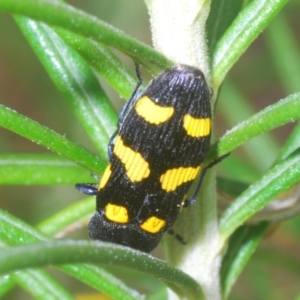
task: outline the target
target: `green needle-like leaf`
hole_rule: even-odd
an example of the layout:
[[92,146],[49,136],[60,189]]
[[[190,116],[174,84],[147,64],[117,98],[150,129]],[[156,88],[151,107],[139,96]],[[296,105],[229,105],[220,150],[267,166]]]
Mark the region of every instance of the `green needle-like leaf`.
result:
[[240,226],[269,202],[281,193],[293,187],[300,179],[300,154],[296,153],[280,163],[276,165],[271,169],[258,181],[252,185],[235,200],[225,211],[222,216],[220,222],[220,231],[224,239],[226,239]]
[[282,8],[287,2],[287,0],[255,0],[249,2],[247,6],[242,10],[227,31],[219,41],[216,46],[212,60],[212,78],[214,90],[218,90],[218,89],[227,73],[255,39],[272,19]]
[[[3,294],[16,283],[34,297],[34,299],[47,300],[57,299],[76,300],[73,296],[46,272],[42,270],[35,270],[29,269],[23,271],[4,276],[0,276],[0,295]],[[7,249],[10,247],[0,239],[0,249]]]
[[269,225],[266,221],[256,226],[244,226],[240,228],[234,233],[230,239],[227,251],[225,256],[223,260],[221,273],[222,279],[222,288],[225,300],[227,298],[232,287],[252,255],[257,247]]
[[132,58],[132,59],[146,67],[150,72],[154,74],[162,70],[171,65],[171,63],[164,57],[151,48],[126,35],[119,30],[92,16],[69,5],[62,3],[44,0],[0,0],[0,10],[6,11],[15,14],[23,15],[39,21],[58,26],[84,36],[113,47],[121,51]]
[[233,1],[229,0],[215,0],[211,2],[210,13],[206,24],[207,28],[207,32],[208,44],[210,52],[212,54],[216,43],[222,36],[227,29],[234,20],[238,14],[244,4],[244,0],[237,0]]
[[[117,299],[124,299],[128,300],[139,299],[137,293],[128,288],[120,281],[102,269],[87,265],[71,264],[73,265],[65,265],[60,267],[60,269],[76,278],[100,291],[101,291]],[[32,243],[36,243],[39,241],[44,241],[48,238],[40,232],[18,219],[1,210],[0,211],[0,240],[2,240],[9,245],[13,245],[18,249],[17,245]],[[57,224],[53,225],[51,231],[55,226],[58,231],[63,224],[59,217],[51,219]],[[13,247],[7,247],[7,251]],[[67,217],[72,219],[69,214]],[[44,230],[47,230],[46,226]]]
[[25,268],[39,267],[47,265],[84,262],[85,263],[97,263],[107,265],[118,265],[119,267],[132,268],[144,273],[150,274],[172,286],[174,285],[183,289],[192,290],[197,295],[201,297],[200,288],[194,280],[179,270],[174,268],[165,262],[154,258],[150,255],[123,247],[107,243],[84,241],[59,240],[55,241],[43,242],[36,244],[28,245],[17,247],[11,247],[0,252],[0,272],[1,274]]
[[106,164],[98,157],[85,149],[68,140],[64,137],[28,118],[19,114],[16,112],[0,104],[0,126],[10,130],[38,144],[42,145],[51,150],[81,165],[85,166],[91,170],[99,174],[103,172]]
[[93,196],[88,198],[77,202],[63,209],[49,217],[40,223],[37,227],[41,231],[49,236],[55,235],[56,237],[60,235],[61,236],[71,227],[76,227],[83,222],[86,223],[82,225],[87,225],[88,217],[94,212],[95,208],[95,200]]
[[74,49],[106,80],[124,99],[129,99],[130,96],[136,85],[137,81],[137,77],[127,70],[124,65],[110,49],[110,48],[104,45],[85,38],[69,31],[64,30],[60,28],[54,28],[55,32],[60,35],[60,37]]
[[[78,241],[53,241],[36,243],[47,240],[44,235],[28,225],[7,213],[0,210],[0,238],[11,245],[30,244],[34,243],[33,247],[37,246],[36,250],[40,251],[43,247],[45,251],[53,246],[54,248],[50,250],[48,258],[46,252],[40,256],[40,261],[34,254],[28,261],[24,255],[22,260],[20,255],[20,261],[26,262],[48,264],[47,259],[51,265],[56,263],[49,261],[58,258],[57,265],[63,263],[61,253],[65,253],[66,263],[70,262],[74,263],[83,262],[100,263],[106,265],[114,265],[120,267],[125,267],[151,275],[161,280],[174,289],[183,291],[182,293],[190,295],[191,299],[200,299],[201,294],[199,285],[191,278],[187,275],[164,262],[144,253],[127,248],[107,243],[100,242]],[[87,265],[65,265],[60,267],[65,271],[100,290],[104,288],[106,292],[116,292],[114,288],[115,282],[104,281],[109,275],[104,272],[94,269]],[[0,255],[0,265],[2,265],[1,256],[5,251],[9,252],[13,249],[22,249],[30,245],[4,248]],[[63,224],[59,217],[51,219],[57,224],[56,229]],[[47,223],[40,226],[41,230],[44,226],[46,231],[53,232],[53,228],[47,228]],[[103,277],[103,281],[95,280],[99,276]],[[18,268],[26,268],[24,264]],[[0,271],[7,272],[0,268]],[[58,248],[54,250],[57,244]],[[116,286],[120,286],[119,282]],[[68,247],[71,247],[69,252]]]
[[250,117],[249,119],[242,122],[227,132],[217,143],[213,144],[208,155],[208,160],[228,153],[253,138],[285,124],[295,121],[300,118],[300,93],[295,94],[291,95],[264,109],[258,113]]
[[99,84],[98,80],[86,62],[74,50],[64,43],[58,35],[50,28],[46,25],[23,17],[16,17],[17,22],[22,30],[25,36],[44,66],[53,81],[66,100],[76,116],[90,137],[100,154],[106,158],[107,146],[110,137],[116,129],[117,115],[111,103]]
[[[222,112],[222,116],[226,118],[226,122],[229,126],[233,126],[255,114],[255,109],[254,111],[253,105],[242,93],[237,85],[229,79],[227,78],[222,87],[221,93],[223,101],[218,101],[218,109]],[[245,152],[247,153],[247,159],[250,164],[257,170],[265,170],[273,163],[275,158],[278,153],[279,145],[270,134],[264,134],[250,141],[245,148]],[[268,156],[264,155],[268,150]]]
[[87,182],[91,181],[91,175],[87,170],[66,159],[53,154],[37,154],[26,153],[22,154],[0,154],[0,183],[3,184],[25,185],[30,184],[34,185],[47,184],[71,184],[73,185],[77,182]]
[[[193,207],[183,212],[176,225],[189,245],[178,248],[178,241],[172,238],[168,259],[174,256],[173,262],[193,277],[148,254],[108,243],[91,241],[52,240],[51,237],[62,238],[75,228],[86,225],[90,216],[95,210],[95,198],[90,197],[71,205],[42,221],[36,228],[9,214],[6,209],[0,210],[0,275],[0,293],[1,297],[16,285],[36,299],[74,299],[72,293],[65,290],[43,267],[51,266],[72,276],[81,282],[115,299],[130,300],[145,298],[97,265],[111,266],[130,277],[129,284],[147,286],[146,291],[155,290],[158,278],[165,284],[159,283],[160,290],[156,289],[153,299],[165,299],[165,285],[171,288],[181,298],[196,300],[203,299],[200,283],[206,294],[215,299],[231,297],[230,292],[260,241],[268,225],[264,222],[248,228],[245,223],[264,206],[300,181],[299,124],[290,136],[286,133],[287,141],[282,150],[263,136],[264,147],[259,143],[251,148],[247,145],[254,160],[231,157],[223,163],[229,163],[229,176],[252,182],[261,176],[253,185],[227,179],[220,182],[223,200],[227,197],[238,197],[218,215],[215,201],[214,172],[209,172],[200,198]],[[117,124],[117,116],[114,110],[93,71],[95,71],[124,98],[128,99],[136,83],[136,76],[126,69],[113,51],[117,50],[143,66],[153,75],[172,65],[171,61],[153,49],[93,16],[60,1],[46,0],[0,0],[0,11],[11,13],[52,80],[93,143],[98,155],[106,159],[108,141]],[[93,182],[89,172],[101,174],[106,166],[105,161],[75,143],[30,119],[0,104],[0,126],[18,134],[54,152],[45,154],[0,154],[0,184],[73,184],[77,182]],[[217,96],[219,88],[227,73],[274,17],[286,4],[288,0],[257,0],[247,1],[213,0],[210,18],[206,25],[208,34],[212,68],[211,79],[213,94]],[[207,162],[236,149],[253,138],[300,119],[300,93],[295,93],[255,114],[246,110],[240,95],[236,94],[235,102],[224,102],[232,126],[240,122],[211,147]],[[282,85],[289,93],[297,91],[298,51],[294,35],[281,16],[267,32],[271,55],[280,79],[276,93]],[[262,299],[272,299],[281,291],[277,286],[272,289],[272,279],[266,267],[261,266],[263,280],[253,278],[253,294]],[[259,175],[260,170],[271,164],[274,166],[264,175]],[[171,29],[162,40],[170,46]],[[298,276],[296,259],[288,257]],[[276,260],[283,264],[278,253],[271,261],[273,267]],[[261,59],[258,68],[268,69]],[[241,113],[237,113],[237,101],[242,107]],[[191,39],[197,48],[200,39]],[[227,249],[227,254],[223,258],[221,249]],[[206,7],[208,13],[210,2],[204,0]],[[264,153],[271,147],[274,154]],[[179,17],[173,20],[178,21],[183,12],[178,10]],[[176,47],[171,47],[171,52],[178,53]],[[2,144],[6,142],[5,133],[1,139]],[[148,275],[154,279],[149,285]],[[202,17],[198,13],[192,20]],[[197,221],[192,223],[190,215]],[[5,26],[4,34],[9,33]],[[194,236],[201,238],[189,239]]]

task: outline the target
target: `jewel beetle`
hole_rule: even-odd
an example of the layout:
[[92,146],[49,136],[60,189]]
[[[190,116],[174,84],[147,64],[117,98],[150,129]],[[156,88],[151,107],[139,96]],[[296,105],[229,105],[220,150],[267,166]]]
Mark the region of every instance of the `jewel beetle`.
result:
[[[108,147],[108,155],[109,163],[98,185],[92,184],[77,184],[76,188],[87,194],[96,196],[96,212],[89,223],[89,233],[92,239],[110,242],[123,245],[146,252],[151,252],[158,244],[165,232],[175,235],[179,240],[184,241],[181,237],[175,234],[172,228],[183,207],[192,204],[197,196],[206,170],[217,162],[216,161],[202,169],[202,164],[210,146],[210,139],[212,122],[211,113],[211,92],[203,74],[199,69],[185,65],[177,65],[163,72],[149,82],[145,90],[139,90],[141,83],[141,78],[137,68],[138,83],[131,97],[124,107],[120,115],[117,130],[110,140]],[[194,195],[190,201],[184,199],[192,183],[200,172],[202,172]]]

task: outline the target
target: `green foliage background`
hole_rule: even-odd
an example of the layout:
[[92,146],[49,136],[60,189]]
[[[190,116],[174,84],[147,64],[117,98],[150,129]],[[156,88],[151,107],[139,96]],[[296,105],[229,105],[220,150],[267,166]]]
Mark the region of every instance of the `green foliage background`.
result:
[[[60,157],[55,157],[44,147],[0,127],[0,180],[1,184],[0,208],[16,218],[14,220],[3,212],[0,227],[2,233],[0,247],[17,244],[17,240],[33,243],[60,232],[65,237],[77,239],[89,239],[85,227],[68,233],[68,224],[79,226],[85,224],[94,208],[94,199],[82,200],[82,195],[73,189],[76,182],[91,182],[90,171],[101,173],[106,164],[95,154],[100,154],[105,158],[105,149],[108,137],[115,129],[117,115],[107,103],[105,114],[111,116],[103,123],[101,116],[97,118],[97,107],[92,111],[85,111],[81,117],[87,119],[92,113],[105,130],[100,133],[94,130],[87,138],[84,128],[96,123],[82,124],[75,112],[84,110],[70,101],[68,91],[58,92],[61,74],[51,80],[17,26],[15,20],[20,25],[25,21],[18,17],[14,20],[9,14],[0,13],[0,100],[3,105],[49,128],[85,148],[79,148],[71,142],[56,150],[67,154],[86,168],[79,167]],[[300,73],[299,16],[300,0],[294,0],[289,2],[264,31],[252,44],[229,72],[220,90],[215,117],[215,137],[216,141],[234,126],[268,106],[299,91]],[[241,246],[245,246],[245,252],[251,259],[236,282],[228,299],[300,299],[299,283],[300,257],[299,233],[300,223],[299,215],[280,224],[264,223],[251,227],[240,227],[233,236],[230,248],[222,269],[224,294],[231,289],[229,271],[234,257],[239,257]],[[3,299],[70,299],[93,292],[91,286],[117,299],[136,299],[140,296],[121,283],[111,273],[123,278],[128,286],[148,295],[148,299],[166,299],[165,289],[161,282],[147,275],[142,276],[135,271],[125,269],[127,262],[125,258],[107,269],[112,273],[94,267],[83,267],[77,274],[80,282],[53,269],[34,272],[30,270],[1,278],[0,293]],[[280,171],[299,164],[297,153],[291,157],[289,149],[296,150],[299,139],[299,126],[293,121],[284,126],[275,125],[281,116],[271,122],[276,129],[253,139],[241,147],[220,144],[220,153],[235,150],[218,168],[219,174],[228,179],[242,181],[246,186],[258,180],[277,162],[283,162],[277,174],[281,178]],[[151,46],[151,36],[146,8],[142,1],[132,0],[121,1],[112,0],[108,1],[68,1],[73,5],[120,29],[127,34]],[[126,67],[124,77],[115,78],[123,66],[118,67],[110,73],[105,71],[110,65],[102,66],[100,82],[117,113],[128,97],[135,83],[132,59],[118,51],[119,56]],[[76,256],[78,249],[90,253],[89,263],[102,263],[113,258],[105,252],[105,246],[97,248],[93,243],[66,243],[54,245],[55,251],[63,256],[67,249]],[[215,27],[217,16],[211,17],[208,22],[208,30],[210,51],[212,57],[217,42],[229,24],[225,21],[235,17],[232,13],[239,10],[242,2],[236,1],[237,7],[222,12],[230,17],[217,19],[224,22]],[[182,289],[189,289],[198,285],[170,266],[157,262],[150,274],[155,275],[164,266],[166,274],[159,274],[162,281],[173,287],[180,282],[186,284]],[[41,137],[47,135],[49,144],[59,145],[59,137],[38,127],[33,123],[24,128],[24,137],[31,130],[37,132],[36,141],[47,144]],[[83,67],[83,71],[90,85],[89,103],[105,98],[92,75]],[[56,27],[56,31],[70,45],[79,52],[84,41]],[[143,65],[153,75],[170,63],[162,57],[156,65],[146,60]],[[46,248],[32,248],[14,254],[21,259],[30,252],[39,257]],[[142,268],[149,257],[137,256],[129,251],[127,257],[138,260],[137,271],[144,272]],[[85,56],[86,61],[97,60],[102,61],[92,44],[86,47],[91,49],[90,58]],[[223,218],[222,228],[226,235],[226,224],[240,219],[230,219],[230,210]],[[227,192],[239,194],[234,183],[230,180],[228,185],[222,187]],[[62,267],[66,273],[76,274],[76,265]],[[39,226],[42,235],[21,222]],[[249,259],[244,257],[239,264],[241,270]],[[24,120],[16,117],[13,125],[23,124]],[[270,233],[264,240],[259,241],[268,227]],[[40,265],[51,263],[51,250],[48,257]],[[299,101],[299,95],[295,94],[290,102]],[[70,92],[81,93],[74,85]],[[216,156],[216,143],[210,157]],[[143,77],[148,80],[151,76],[143,71]],[[249,248],[238,240],[249,241]],[[72,262],[72,254],[69,258],[60,263]],[[102,141],[95,140],[95,136],[103,136]],[[213,1],[213,5],[220,5],[222,1]],[[238,205],[231,213],[241,209]],[[176,281],[169,281],[174,274]],[[145,56],[153,55],[145,50]],[[96,61],[94,67],[99,72]],[[34,160],[32,153],[38,154]],[[125,254],[121,250],[119,257]],[[163,255],[157,250],[156,255]],[[49,241],[48,248],[53,247]]]

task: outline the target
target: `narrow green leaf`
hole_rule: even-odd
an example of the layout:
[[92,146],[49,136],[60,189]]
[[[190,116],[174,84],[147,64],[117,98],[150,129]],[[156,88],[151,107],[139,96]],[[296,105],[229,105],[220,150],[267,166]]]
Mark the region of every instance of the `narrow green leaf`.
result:
[[57,87],[64,97],[86,131],[99,152],[104,157],[106,157],[107,150],[106,146],[110,137],[116,129],[117,119],[117,115],[112,105],[99,84],[98,80],[87,64],[80,55],[62,41],[60,37],[47,26],[23,17],[15,17],[18,24],[28,41]]
[[82,282],[105,294],[114,299],[135,300],[143,300],[144,296],[140,294],[136,291],[130,288],[126,285],[120,280],[113,275],[108,272],[104,269],[94,265],[95,264],[71,264],[61,266],[60,269],[76,278]]
[[0,274],[27,268],[39,267],[49,265],[84,262],[85,263],[97,263],[105,265],[118,265],[118,266],[137,270],[143,273],[146,273],[158,278],[167,284],[174,285],[188,292],[189,290],[199,297],[201,297],[200,287],[193,279],[181,271],[171,266],[165,262],[155,258],[147,254],[124,247],[113,244],[91,241],[84,241],[56,240],[58,241],[40,242],[40,243],[9,248],[1,251],[0,256]]
[[56,237],[61,236],[69,230],[67,229],[79,227],[81,224],[86,226],[89,217],[95,210],[95,197],[90,197],[81,201],[77,201],[77,202],[59,211],[43,221],[36,227],[44,233],[49,236],[55,235]]
[[222,267],[221,272],[221,278],[223,294],[226,300],[234,284],[257,247],[268,227],[268,222],[263,222],[255,226],[243,226],[238,229],[231,237],[228,245],[226,254],[223,259]]
[[218,42],[215,48],[213,57],[212,58],[212,79],[214,90],[217,91],[225,76],[235,63],[268,24],[287,2],[287,0],[254,0],[249,2],[247,6],[242,10],[223,36]]
[[[32,270],[28,269],[20,272],[10,274],[0,278],[0,295],[8,291],[8,289],[12,288],[16,283],[34,297],[34,299],[46,300],[61,299],[72,300],[76,300],[73,296],[46,272],[42,270]],[[8,248],[7,244],[0,240],[0,246],[1,250]]]
[[[235,84],[231,80],[227,78],[223,85],[221,90],[220,97],[226,101],[218,101],[218,109],[222,112],[222,116],[226,119],[226,123],[230,126],[234,126],[236,124],[245,120],[251,116],[255,114],[255,110],[251,105],[249,99],[246,98]],[[270,134],[264,134],[263,136],[259,136],[252,140],[248,142],[245,148],[245,152],[247,153],[247,157],[250,161],[251,165],[257,170],[263,171],[270,167],[270,166],[274,161],[279,150],[279,145]],[[267,151],[268,156],[264,155]]]
[[0,10],[16,14],[23,15],[33,19],[47,23],[50,25],[55,25],[92,39],[96,41],[104,43],[117,49],[129,56],[134,60],[142,65],[153,74],[165,69],[172,64],[166,59],[166,58],[148,46],[126,35],[119,30],[94,17],[67,4],[45,0],[26,0],[26,3],[22,0],[2,0],[0,3]]
[[[61,268],[63,270],[89,285],[117,299],[140,299],[141,297],[126,286],[120,281],[103,269],[90,265],[76,265],[74,264],[70,266],[66,265]],[[65,235],[69,229],[73,229],[83,222],[87,223],[87,219],[95,209],[95,200],[93,196],[86,199],[75,203],[69,206],[48,218],[38,225],[37,228],[47,235],[54,235],[57,237]]]
[[55,280],[46,272],[42,270],[32,270],[31,269],[20,272],[11,275],[15,282],[34,297],[34,299],[47,300],[59,299],[70,300],[75,300],[76,298],[71,294],[62,286]]
[[55,132],[26,117],[0,104],[0,126],[10,130],[18,134],[59,154],[62,155],[78,164],[82,165],[99,174],[105,170],[106,163],[97,156],[88,151]]
[[[159,267],[160,260],[157,260],[147,254],[143,254],[139,261],[139,267],[136,266],[136,256],[140,256],[140,252],[119,246],[118,247],[114,245],[110,248],[108,243],[99,243],[104,245],[105,251],[107,255],[112,256],[116,259],[121,255],[122,259],[122,264],[120,265],[116,262],[117,267],[123,265],[123,263],[131,269],[141,271],[153,276],[153,274],[150,269],[155,268],[155,277],[163,281],[174,288],[179,288],[185,293],[191,295],[192,299],[199,299],[200,292],[199,287],[192,279],[185,274],[171,267],[165,269],[165,262]],[[124,287],[117,279],[111,281],[111,276],[104,271],[92,268],[87,265],[65,265],[60,268],[73,276],[102,291],[110,295],[118,295],[117,299],[137,299],[137,297],[127,298],[130,293]],[[0,239],[4,239],[8,243],[14,245],[27,243],[37,243],[38,240],[45,241],[46,237],[42,234],[23,222],[11,216],[7,213],[0,210]],[[93,247],[93,243],[97,245],[98,243],[93,242],[86,251],[90,252]],[[94,249],[98,254],[93,253],[93,255],[102,257],[102,254],[98,252],[98,248]],[[183,287],[178,283],[182,281],[181,275],[184,279],[183,282],[185,286]],[[156,276],[158,272],[162,272],[163,278]],[[82,254],[82,260],[85,256],[81,251],[79,246],[78,251]],[[19,247],[10,247],[8,252],[12,249],[16,249]],[[110,261],[104,259],[105,264],[110,263]],[[90,245],[89,242],[83,241],[84,244]],[[115,247],[119,249],[116,253],[114,250]],[[44,227],[49,233],[52,229],[48,229]],[[152,261],[157,263],[152,267]],[[173,278],[177,273],[178,277]],[[77,253],[73,255],[77,258]],[[146,261],[142,260],[147,257]],[[76,248],[74,244],[74,252]],[[198,291],[194,291],[195,287]]]
[[66,159],[53,154],[37,154],[25,153],[23,154],[0,154],[0,184],[28,185],[29,184],[35,185],[54,184],[73,184],[77,182],[87,182],[91,181],[91,174],[85,169]]
[[239,12],[242,8],[244,4],[244,0],[237,0],[233,1],[229,0],[211,0],[211,6],[209,16],[206,24],[207,32],[208,44],[211,55],[217,42],[221,37],[236,17]]
[[231,151],[253,138],[278,127],[294,121],[300,118],[300,93],[296,93],[285,98],[272,105],[267,107],[258,113],[250,117],[249,119],[242,122],[227,132],[217,143],[213,144],[209,152],[208,158],[209,160],[222,155]]
[[293,187],[296,183],[300,181],[300,154],[296,153],[280,163],[276,165],[271,169],[259,180],[253,184],[234,201],[225,211],[221,217],[220,222],[220,231],[224,240],[228,238],[234,231],[269,202],[281,193]]
[[[117,299],[124,299],[129,300],[140,299],[136,292],[130,289],[117,279],[103,270],[94,266],[74,264],[70,265],[66,265],[59,267],[62,271],[66,272],[81,281],[100,291]],[[1,210],[0,211],[0,239],[11,245],[19,245],[31,243],[36,243],[39,241],[44,241],[48,238],[40,232],[18,219]],[[58,228],[62,223],[61,221],[58,217],[56,227]],[[7,247],[6,249],[11,249],[11,247]]]
[[54,28],[55,32],[60,35],[61,38],[81,55],[102,77],[125,99],[129,98],[136,85],[137,80],[136,75],[134,75],[125,68],[123,64],[112,51],[108,47],[104,45],[85,38],[74,33],[64,30],[60,28]]

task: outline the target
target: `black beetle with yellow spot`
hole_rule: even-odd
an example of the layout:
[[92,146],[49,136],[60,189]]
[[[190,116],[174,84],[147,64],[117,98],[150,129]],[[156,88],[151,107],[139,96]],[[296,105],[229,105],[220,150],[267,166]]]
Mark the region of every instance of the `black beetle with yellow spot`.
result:
[[113,136],[108,147],[109,163],[100,181],[99,187],[93,184],[77,184],[76,187],[83,192],[97,197],[96,212],[89,224],[89,235],[94,239],[125,245],[146,252],[152,251],[158,244],[164,233],[168,231],[175,236],[172,228],[183,206],[192,203],[199,192],[204,174],[203,170],[193,199],[189,201],[184,201],[185,196],[193,181],[201,170],[204,158],[210,146],[211,120],[210,90],[201,71],[196,68],[184,65],[177,65],[165,71],[152,80],[143,91],[139,91],[140,81],[131,98],[124,108],[120,116],[117,132]]

